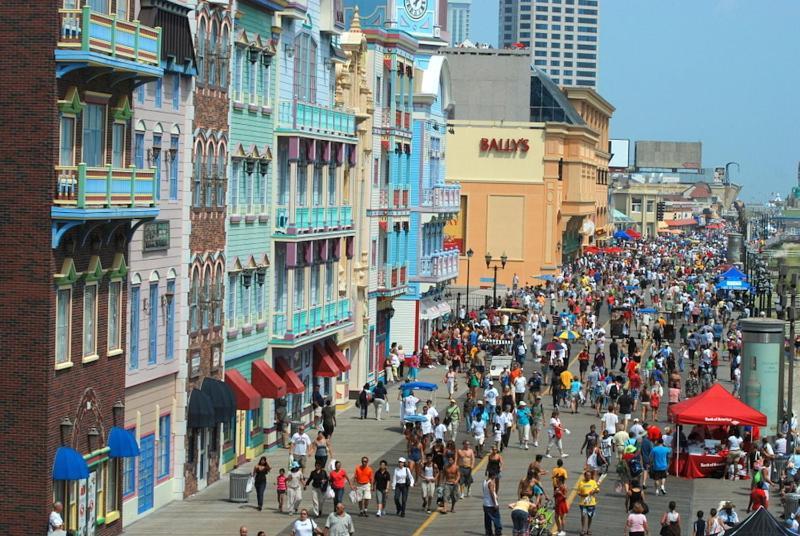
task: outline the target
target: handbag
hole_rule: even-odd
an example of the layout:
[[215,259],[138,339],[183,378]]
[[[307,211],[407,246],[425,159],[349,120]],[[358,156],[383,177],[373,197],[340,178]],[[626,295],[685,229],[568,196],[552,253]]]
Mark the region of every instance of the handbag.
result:
[[253,491],[254,487],[255,480],[253,475],[250,475],[247,481],[245,489],[245,492],[249,494]]
[[335,493],[332,487],[330,486],[328,486],[326,491],[325,492],[325,497],[332,499],[335,497]]

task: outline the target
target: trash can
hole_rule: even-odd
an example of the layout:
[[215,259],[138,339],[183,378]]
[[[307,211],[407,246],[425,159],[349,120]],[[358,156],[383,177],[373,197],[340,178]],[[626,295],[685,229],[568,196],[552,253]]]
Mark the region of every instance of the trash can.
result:
[[797,510],[800,505],[800,494],[796,493],[790,493],[785,495],[784,510],[784,519],[789,519]]
[[235,473],[230,473],[229,498],[229,502],[244,503],[248,502],[248,495],[246,489],[247,484],[250,474],[248,473]]
[[770,478],[775,482],[779,481],[783,472],[788,461],[788,457],[779,456],[774,459],[771,467],[771,471]]

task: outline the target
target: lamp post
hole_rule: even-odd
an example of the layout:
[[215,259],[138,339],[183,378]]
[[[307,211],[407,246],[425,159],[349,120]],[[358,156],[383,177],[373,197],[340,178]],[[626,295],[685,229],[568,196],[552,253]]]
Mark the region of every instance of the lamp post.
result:
[[469,314],[469,307],[470,309],[469,300],[470,273],[470,263],[471,259],[474,254],[474,252],[471,248],[466,251],[467,263],[466,286],[466,304],[467,314]]
[[[507,255],[504,252],[501,256],[499,260],[500,264],[498,265],[496,260],[492,258],[491,254],[487,252],[484,257],[486,264],[487,269],[493,269],[493,307],[497,307],[497,273],[498,269],[504,269],[508,259]],[[492,265],[493,261],[496,264]]]

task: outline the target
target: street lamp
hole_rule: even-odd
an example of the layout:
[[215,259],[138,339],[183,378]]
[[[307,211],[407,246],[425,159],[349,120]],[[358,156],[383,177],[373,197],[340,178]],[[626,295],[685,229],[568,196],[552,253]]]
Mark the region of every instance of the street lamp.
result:
[[504,269],[508,259],[508,258],[504,251],[499,260],[500,265],[496,264],[492,265],[492,263],[497,261],[493,259],[491,254],[487,252],[484,257],[486,264],[487,269],[493,269],[494,273],[493,282],[493,306],[497,308],[497,273],[498,269]]
[[470,263],[471,259],[474,254],[474,252],[471,248],[466,251],[467,263],[466,288],[466,306],[467,314],[469,314],[470,307],[469,304],[469,296],[470,274]]

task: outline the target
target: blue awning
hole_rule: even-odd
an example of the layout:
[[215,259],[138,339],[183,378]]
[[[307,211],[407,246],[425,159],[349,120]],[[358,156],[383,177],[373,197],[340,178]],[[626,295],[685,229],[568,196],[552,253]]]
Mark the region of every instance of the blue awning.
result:
[[108,456],[117,458],[130,457],[135,457],[140,454],[140,450],[133,433],[127,430],[117,427],[111,427],[107,441],[110,451]]
[[80,480],[88,478],[89,474],[88,466],[82,455],[74,449],[67,447],[60,447],[56,452],[53,464],[53,480]]
[[618,240],[631,240],[631,236],[625,232],[620,230],[621,231],[617,231],[613,234],[613,238],[614,238]]

